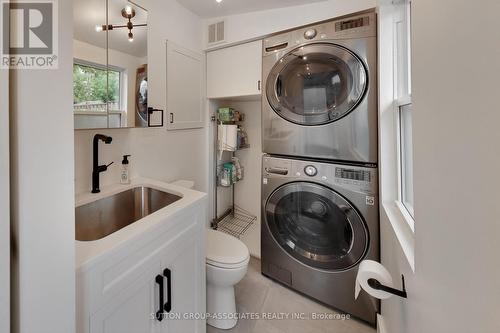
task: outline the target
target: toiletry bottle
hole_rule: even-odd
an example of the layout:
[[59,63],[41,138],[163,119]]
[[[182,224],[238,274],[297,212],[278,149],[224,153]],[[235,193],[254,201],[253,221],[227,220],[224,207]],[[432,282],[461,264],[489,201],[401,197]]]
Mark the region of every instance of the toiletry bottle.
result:
[[122,163],[121,178],[120,180],[121,184],[130,184],[129,166],[129,162],[128,157],[132,156],[130,155],[124,155],[123,158]]

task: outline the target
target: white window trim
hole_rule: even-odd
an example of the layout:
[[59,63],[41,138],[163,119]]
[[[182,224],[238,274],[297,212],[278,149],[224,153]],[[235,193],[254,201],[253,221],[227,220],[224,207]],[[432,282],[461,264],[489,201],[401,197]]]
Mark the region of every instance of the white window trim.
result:
[[413,234],[415,231],[415,223],[414,219],[411,215],[410,213],[401,200],[396,200],[395,203],[401,214],[401,217],[408,226],[410,229]]
[[408,104],[411,100],[411,95],[398,97],[399,93],[396,86],[397,72],[395,46],[396,37],[395,24],[397,20],[401,20],[401,5],[404,1],[381,0],[379,8],[379,39],[380,43],[379,52],[379,59],[380,65],[379,69],[380,105],[380,160],[382,216],[388,220],[401,247],[411,269],[415,272],[415,222],[401,201],[402,189],[401,183],[400,138],[400,106]]
[[396,137],[396,147],[397,169],[397,200],[394,201],[396,205],[400,211],[405,223],[407,223],[413,233],[415,232],[415,222],[414,218],[410,213],[403,201],[403,180],[402,167],[403,163],[402,158],[402,149],[401,126],[401,107],[412,103],[411,98],[411,94],[398,99],[395,102],[395,109],[394,111],[396,119],[395,125]]
[[392,202],[384,202],[382,205],[383,209],[383,213],[389,221],[396,237],[406,258],[409,265],[413,272],[415,272],[415,235],[413,230],[411,229],[404,216],[405,209],[402,210],[398,205],[397,200]]
[[[393,21],[393,33],[394,75],[394,112],[396,119],[396,138],[397,174],[398,195],[397,196],[396,205],[401,212],[401,215],[414,233],[415,223],[414,219],[410,214],[403,201],[403,179],[402,168],[403,162],[401,158],[402,149],[401,126],[401,107],[412,103],[411,94],[411,85],[409,73],[411,73],[411,64],[408,60],[411,51],[409,41],[411,37],[409,23],[407,19],[410,14],[410,0],[404,0],[394,3],[395,7]],[[399,63],[399,57],[397,48],[398,36],[395,27],[400,22],[407,23],[403,30],[406,47],[406,53],[403,58],[403,63]],[[399,82],[402,82],[404,93],[401,93]],[[399,66],[405,67],[405,71],[399,71]]]

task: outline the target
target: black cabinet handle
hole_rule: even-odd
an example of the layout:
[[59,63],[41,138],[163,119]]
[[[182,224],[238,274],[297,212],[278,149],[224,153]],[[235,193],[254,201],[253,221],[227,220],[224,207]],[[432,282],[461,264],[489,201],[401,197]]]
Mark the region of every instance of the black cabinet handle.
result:
[[167,289],[168,287],[167,294],[167,301],[164,305],[164,310],[168,313],[170,313],[172,309],[172,277],[171,270],[167,268],[166,268],[163,273],[164,277],[167,278]]
[[164,279],[162,275],[157,275],[155,279],[155,281],[159,286],[159,309],[156,313],[156,319],[161,322],[163,319],[163,314],[164,294]]

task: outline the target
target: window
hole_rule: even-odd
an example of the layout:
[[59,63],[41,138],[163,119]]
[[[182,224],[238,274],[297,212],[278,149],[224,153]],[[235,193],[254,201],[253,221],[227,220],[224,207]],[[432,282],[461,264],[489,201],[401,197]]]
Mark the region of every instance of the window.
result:
[[120,98],[121,72],[117,70],[108,69],[104,66],[96,64],[92,64],[75,62],[73,68],[74,102],[74,112],[105,112],[108,110],[120,110]]
[[408,211],[410,215],[414,218],[413,199],[413,157],[412,134],[412,104],[407,104],[400,107],[399,115],[400,119],[400,138],[401,182],[401,202]]
[[395,78],[394,91],[397,109],[397,117],[399,118],[398,137],[399,181],[399,193],[398,200],[401,205],[414,220],[413,173],[413,154],[412,131],[412,112],[411,89],[411,1],[405,0],[397,4],[397,13],[395,17],[394,37],[395,55]]

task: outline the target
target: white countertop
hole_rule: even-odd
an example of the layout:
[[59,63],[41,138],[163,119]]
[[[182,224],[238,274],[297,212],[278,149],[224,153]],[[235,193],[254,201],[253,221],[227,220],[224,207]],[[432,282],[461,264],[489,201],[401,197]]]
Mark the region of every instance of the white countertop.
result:
[[185,188],[159,181],[143,178],[136,178],[128,185],[116,184],[102,188],[99,194],[86,193],[76,196],[76,207],[84,205],[136,187],[145,186],[155,189],[171,193],[182,197],[181,199],[148,216],[117,231],[99,240],[82,242],[83,241],[76,241],[76,258],[75,262],[76,270],[84,270],[88,267],[98,262],[100,257],[112,250],[117,249],[147,231],[153,231],[163,223],[167,223],[166,218],[202,201],[207,195],[204,193]]

